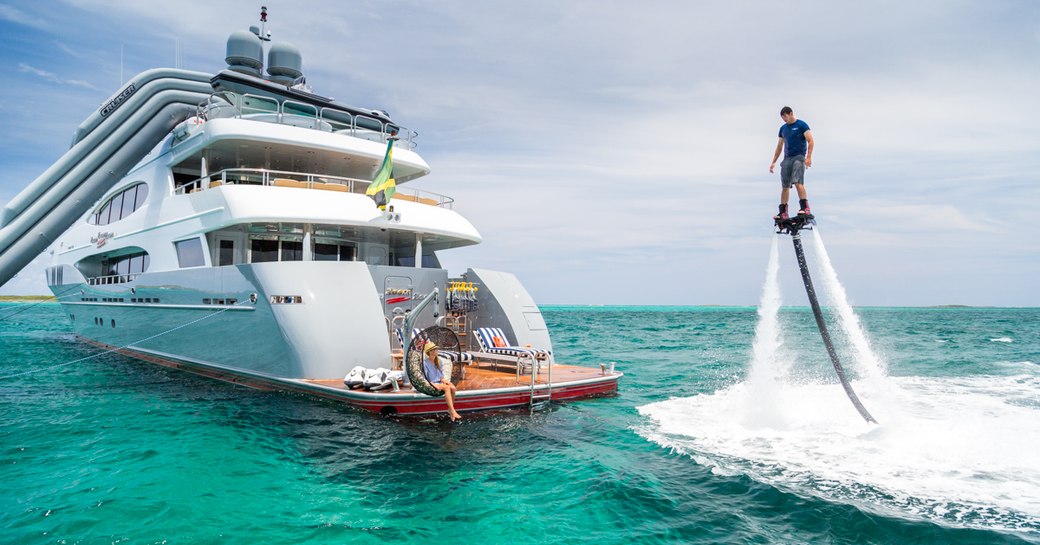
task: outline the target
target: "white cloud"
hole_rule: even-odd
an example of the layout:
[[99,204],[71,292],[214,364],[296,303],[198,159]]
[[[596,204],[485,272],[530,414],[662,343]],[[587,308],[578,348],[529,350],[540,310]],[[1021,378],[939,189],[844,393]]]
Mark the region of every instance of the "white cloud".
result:
[[0,4],[0,20],[4,20],[23,25],[39,29],[45,29],[49,26],[46,21],[27,14],[20,10],[7,4]]
[[64,85],[69,85],[92,90],[99,90],[96,86],[88,82],[80,80],[65,79],[54,73],[39,69],[24,63],[19,63],[19,71],[33,74],[51,82]]
[[[690,4],[658,3],[604,6],[597,2],[438,2],[269,4],[272,36],[292,42],[304,53],[304,71],[317,92],[349,103],[388,109],[401,124],[420,131],[419,148],[434,172],[415,185],[452,196],[485,237],[485,244],[441,256],[451,267],[490,266],[514,270],[542,302],[755,303],[780,183],[766,171],[776,140],[779,107],[789,103],[813,128],[818,144],[806,185],[840,273],[849,276],[850,293],[859,302],[944,303],[932,277],[948,278],[949,285],[977,284],[980,299],[993,304],[1040,304],[1040,292],[976,281],[994,276],[1014,283],[1017,271],[1037,268],[1037,245],[1028,235],[1039,221],[1040,137],[1032,126],[1040,113],[1034,94],[1040,79],[1030,68],[1039,54],[1032,4],[947,3],[841,5],[815,1],[797,10],[770,2]],[[83,19],[83,36],[62,35],[56,49],[71,58],[78,51],[107,52],[76,59],[82,71],[24,58],[22,73],[69,86],[115,77],[120,44],[128,50],[127,73],[171,61],[175,38],[183,46],[189,69],[221,70],[225,35],[255,22],[256,4],[186,1],[176,10],[156,10],[146,3],[76,0],[67,17]],[[884,289],[873,284],[869,272],[878,262],[921,272],[900,283],[880,272]],[[641,279],[661,277],[680,287],[665,296]],[[196,24],[200,11],[226,26]],[[24,127],[34,122],[0,111]],[[983,258],[963,261],[967,248]],[[125,29],[114,38],[99,30]]]

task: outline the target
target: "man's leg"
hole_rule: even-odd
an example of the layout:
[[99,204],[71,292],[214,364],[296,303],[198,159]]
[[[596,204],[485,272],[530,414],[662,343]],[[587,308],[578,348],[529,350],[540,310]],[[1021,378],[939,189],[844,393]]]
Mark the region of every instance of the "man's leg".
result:
[[784,220],[788,218],[787,204],[789,196],[789,191],[790,191],[788,187],[783,187],[781,193],[780,202],[777,215],[774,216],[774,220]]
[[807,198],[807,194],[803,183],[796,183],[795,186],[799,199],[800,208],[798,214],[805,215],[811,214],[811,210],[809,206]]
[[792,158],[785,157],[781,164],[781,184],[782,188],[780,202],[777,213],[773,219],[778,222],[788,219],[788,207],[787,203],[789,198],[790,188],[792,184],[794,172],[792,168],[793,164]]

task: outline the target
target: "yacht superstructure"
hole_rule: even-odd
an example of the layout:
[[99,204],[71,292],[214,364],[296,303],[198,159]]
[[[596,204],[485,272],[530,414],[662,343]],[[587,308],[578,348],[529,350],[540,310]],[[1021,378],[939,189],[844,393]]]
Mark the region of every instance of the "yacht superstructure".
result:
[[[149,361],[256,387],[295,390],[337,399],[383,413],[444,412],[444,400],[421,393],[392,373],[405,368],[413,338],[435,329],[455,336],[461,345],[455,353],[458,410],[513,406],[543,401],[615,393],[620,375],[612,369],[557,365],[542,313],[514,275],[473,268],[454,278],[441,267],[437,253],[482,242],[477,229],[453,209],[453,198],[407,188],[406,183],[431,172],[416,150],[416,133],[394,122],[386,112],[349,106],[312,93],[303,81],[301,54],[289,44],[271,44],[264,78],[262,31],[232,33],[227,46],[228,69],[215,75],[177,70],[155,70],[140,74],[80,126],[72,150],[5,208],[0,223],[0,281],[6,281],[46,239],[54,259],[46,278],[79,336],[86,340]],[[390,147],[394,178],[401,187],[383,210],[365,192]],[[383,370],[388,379],[379,389],[351,389],[341,378],[355,367]],[[497,331],[481,343],[477,332]]]

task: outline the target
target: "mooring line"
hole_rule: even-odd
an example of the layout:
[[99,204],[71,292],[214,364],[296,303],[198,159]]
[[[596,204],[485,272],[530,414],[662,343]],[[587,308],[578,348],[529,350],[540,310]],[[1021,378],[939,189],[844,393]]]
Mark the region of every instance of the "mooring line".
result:
[[211,318],[238,306],[255,301],[250,298],[231,306],[226,307],[212,313],[151,336],[125,345],[120,347],[109,349],[96,354],[68,362],[15,374],[4,376],[0,376],[0,381],[8,379],[67,366],[84,361],[99,357],[106,354],[126,349],[132,346],[147,342],[154,339],[202,321]]

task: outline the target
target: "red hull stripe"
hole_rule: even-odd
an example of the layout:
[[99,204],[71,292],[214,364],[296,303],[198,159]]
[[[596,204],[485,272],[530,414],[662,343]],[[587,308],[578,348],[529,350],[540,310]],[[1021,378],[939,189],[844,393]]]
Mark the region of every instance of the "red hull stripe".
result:
[[[129,357],[215,379],[266,391],[291,391],[340,402],[373,412],[390,412],[405,415],[444,413],[448,410],[444,398],[420,397],[410,397],[406,399],[396,399],[387,394],[385,399],[377,396],[358,397],[349,390],[343,390],[292,380],[287,381],[191,363],[127,349],[117,351]],[[455,401],[455,408],[460,411],[473,411],[528,406],[532,400],[530,390],[515,390],[509,392],[489,391],[485,394],[462,391]],[[617,395],[619,374],[600,381],[553,385],[550,400],[557,401]],[[546,390],[534,391],[539,403],[545,399]],[[108,349],[115,348],[83,337],[86,342]]]

